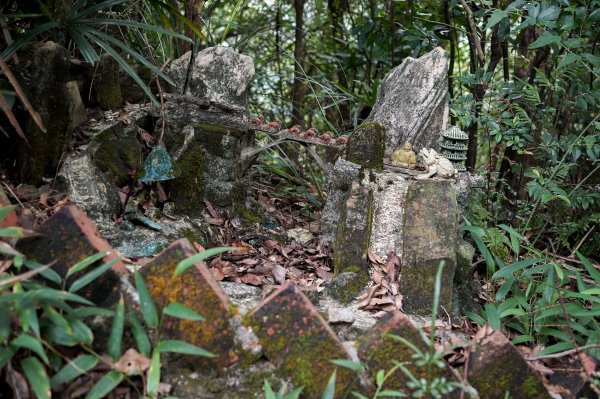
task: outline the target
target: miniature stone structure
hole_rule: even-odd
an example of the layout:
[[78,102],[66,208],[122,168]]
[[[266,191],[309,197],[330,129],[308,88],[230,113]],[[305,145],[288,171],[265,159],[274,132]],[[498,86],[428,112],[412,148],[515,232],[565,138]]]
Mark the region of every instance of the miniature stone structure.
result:
[[[329,290],[338,300],[348,302],[365,287],[357,282],[365,279],[347,277],[347,272],[354,268],[358,271],[356,259],[366,259],[368,250],[385,260],[391,251],[401,259],[400,291],[403,295],[404,311],[427,316],[432,310],[434,276],[441,262],[445,264],[440,302],[443,308],[451,312],[453,299],[453,283],[457,259],[456,251],[460,239],[457,232],[460,214],[468,204],[469,191],[479,182],[467,173],[458,173],[451,162],[438,153],[447,118],[446,77],[446,54],[438,48],[416,60],[410,58],[386,75],[369,121],[380,122],[385,131],[383,168],[379,167],[378,160],[368,159],[379,152],[371,150],[379,136],[365,135],[363,127],[356,128],[364,154],[355,157],[352,152],[354,135],[350,137],[345,156],[338,159],[328,176],[328,198],[322,214],[321,225],[324,241],[332,243],[334,250],[334,269],[340,273],[331,284],[334,288]],[[365,231],[348,239],[339,233],[347,231],[347,215],[350,211]],[[412,149],[418,151],[427,169],[426,173],[411,169]],[[347,258],[351,252],[353,261]]]
[[453,163],[454,167],[457,171],[465,171],[466,169],[464,163],[467,158],[466,154],[468,147],[468,135],[457,127],[453,126],[442,132],[442,141],[441,145],[442,151],[442,155]]

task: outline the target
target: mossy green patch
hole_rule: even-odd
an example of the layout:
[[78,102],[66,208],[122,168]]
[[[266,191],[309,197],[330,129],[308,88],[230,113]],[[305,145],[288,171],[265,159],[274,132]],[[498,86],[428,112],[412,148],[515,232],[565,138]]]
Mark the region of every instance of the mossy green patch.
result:
[[178,211],[194,214],[199,214],[203,203],[204,191],[204,187],[205,159],[202,146],[199,142],[194,141],[188,144],[188,147],[173,164],[173,168],[175,179],[168,181],[165,185],[176,206]]
[[105,110],[115,110],[121,106],[123,102],[123,99],[120,84],[119,69],[119,65],[113,58],[108,55],[101,56],[101,58],[97,68],[94,87],[97,100],[101,108]]
[[132,129],[128,129],[115,136],[115,129],[109,129],[101,133],[95,137],[92,146],[92,161],[97,168],[101,171],[116,185],[120,187],[128,185],[132,171],[140,171],[143,163],[142,147],[137,138],[136,133]]
[[366,122],[357,127],[352,135],[346,147],[346,159],[349,161],[370,169],[379,170],[383,170],[383,160],[385,153],[385,147],[386,129],[380,124],[376,122]]

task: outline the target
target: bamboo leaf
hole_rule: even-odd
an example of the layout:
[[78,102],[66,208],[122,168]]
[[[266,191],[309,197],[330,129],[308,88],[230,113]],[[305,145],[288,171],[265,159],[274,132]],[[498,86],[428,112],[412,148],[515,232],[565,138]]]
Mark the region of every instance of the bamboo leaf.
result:
[[177,340],[164,340],[160,341],[157,347],[160,352],[169,352],[180,353],[190,355],[194,355],[208,357],[214,357],[215,355],[203,349],[192,344]]
[[137,317],[134,312],[129,312],[129,322],[132,328],[132,332],[135,340],[138,351],[145,356],[150,356],[152,348],[150,341],[146,332],[142,325]]
[[111,268],[120,258],[115,258],[107,263],[100,266],[88,273],[74,281],[69,287],[68,291],[72,293],[76,292],[80,290],[92,282],[103,274]]
[[178,318],[191,320],[196,321],[201,321],[205,319],[202,316],[192,309],[180,303],[175,302],[168,305],[168,306],[163,309],[163,313],[170,316]]
[[102,259],[110,253],[109,251],[104,251],[106,252],[101,252],[90,256],[83,260],[77,263],[68,269],[66,277],[68,278],[74,274],[78,272],[83,270],[89,266]]
[[147,389],[149,397],[155,397],[158,391],[159,386],[160,382],[161,371],[160,358],[160,352],[157,348],[152,355],[150,366],[148,373],[148,378]]
[[125,309],[123,297],[121,296],[115,312],[112,323],[109,337],[108,342],[107,352],[115,361],[121,357],[121,346],[123,333],[124,329]]
[[50,383],[45,368],[36,357],[30,356],[21,361],[21,365],[31,388],[37,399],[47,398],[51,397]]
[[55,388],[62,384],[70,381],[92,369],[98,363],[98,359],[94,356],[85,354],[79,356],[68,363],[64,366],[51,378],[50,383],[52,388]]
[[113,390],[123,380],[124,376],[123,374],[116,371],[110,371],[99,380],[86,395],[85,399],[101,399]]
[[231,251],[238,250],[241,248],[235,247],[217,247],[208,249],[192,256],[178,263],[173,276],[177,276],[185,271],[194,265],[198,262],[202,261],[210,257],[226,252]]
[[11,341],[12,346],[25,348],[30,350],[34,352],[48,365],[49,361],[46,355],[41,342],[38,338],[34,338],[33,336],[23,333]]
[[154,302],[148,291],[147,287],[140,273],[136,271],[134,275],[136,290],[140,298],[140,306],[145,323],[151,328],[156,329],[158,326],[159,321],[158,318],[158,313]]

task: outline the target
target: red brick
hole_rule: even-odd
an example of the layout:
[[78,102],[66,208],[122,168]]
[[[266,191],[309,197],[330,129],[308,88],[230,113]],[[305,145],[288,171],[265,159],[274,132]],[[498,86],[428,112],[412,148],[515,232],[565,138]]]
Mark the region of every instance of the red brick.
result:
[[[52,268],[62,276],[66,276],[67,270],[75,264],[96,253],[108,251],[108,255],[97,263],[99,264],[118,258],[116,253],[99,233],[94,223],[89,219],[84,211],[75,205],[69,205],[62,208],[36,230],[37,235],[20,240],[17,244],[17,249],[24,253],[28,258],[43,264],[55,262]],[[80,294],[101,306],[109,306],[117,303],[120,295],[120,276],[128,273],[123,262],[118,260],[111,269],[82,290]],[[73,280],[81,275],[74,275]],[[90,267],[82,273],[89,271]]]
[[517,348],[499,331],[495,331],[485,326],[475,339],[476,346],[469,359],[468,382],[478,391],[481,398],[490,399],[504,399],[509,394],[511,399],[539,399],[552,398],[536,373],[529,366]]
[[[304,394],[308,398],[320,398],[336,366],[330,360],[347,359],[347,354],[342,345],[328,325],[318,313],[308,298],[293,283],[287,283],[262,302],[247,318],[246,322],[251,325],[261,344],[264,349],[266,357],[278,367],[281,376],[292,379],[296,386],[304,386]],[[344,392],[352,381],[352,372],[345,368],[337,367],[336,388],[336,397]]]
[[[403,343],[388,336],[388,334],[402,337],[411,343],[422,352],[428,352],[428,346],[421,334],[408,318],[408,317],[399,311],[395,311],[388,314],[378,321],[360,340],[358,352],[359,357],[368,367],[372,371],[373,382],[377,372],[381,370],[390,371],[395,365],[395,361],[400,362],[418,379],[427,377],[427,370],[423,367],[415,366],[414,351]],[[384,389],[409,391],[407,385],[409,378],[398,368],[386,381]],[[445,377],[447,381],[455,381],[448,368],[440,369],[434,366],[432,375],[428,378]]]
[[[10,212],[5,218],[0,221],[0,228],[12,226],[19,226],[19,220],[17,215],[14,210]],[[0,207],[10,206],[11,205],[10,201],[3,190],[0,184]]]
[[195,369],[229,366],[238,359],[234,347],[234,332],[229,323],[232,313],[232,307],[230,301],[210,272],[203,264],[198,264],[176,277],[172,277],[176,267],[179,262],[197,253],[188,239],[181,239],[174,242],[149,263],[140,270],[145,280],[151,295],[160,310],[172,302],[178,302],[194,310],[206,319],[202,321],[195,321],[166,317],[161,326],[163,338],[178,339],[201,347],[215,354],[216,358],[194,357],[187,357],[185,362]]

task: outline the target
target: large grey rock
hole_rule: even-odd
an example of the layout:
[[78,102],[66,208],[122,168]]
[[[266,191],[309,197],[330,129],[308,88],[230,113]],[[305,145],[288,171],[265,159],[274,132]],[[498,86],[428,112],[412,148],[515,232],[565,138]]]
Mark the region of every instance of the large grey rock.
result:
[[403,303],[405,312],[420,315],[427,315],[431,314],[433,303],[434,282],[436,273],[441,262],[445,262],[445,266],[442,276],[440,298],[440,306],[450,312],[452,304],[452,288],[456,265],[456,246],[458,222],[458,208],[455,191],[449,181],[435,180],[416,180],[409,188],[406,198],[403,241],[402,274],[400,281],[400,291],[403,295]]
[[34,53],[31,82],[29,98],[34,108],[40,116],[47,131],[43,132],[36,126],[32,120],[28,121],[25,132],[30,145],[21,145],[19,155],[20,175],[23,182],[35,184],[39,183],[43,177],[54,177],[63,154],[72,141],[72,119],[73,109],[66,85],[70,64],[69,50],[53,42],[47,42]]
[[[237,53],[227,47],[215,47],[201,50],[190,65],[191,53],[187,53],[172,64],[168,72],[176,84],[173,93],[166,95],[165,111],[166,125],[164,138],[166,146],[173,158],[175,179],[165,185],[180,212],[197,212],[204,197],[219,206],[232,206],[237,209],[244,208],[243,195],[247,183],[242,177],[241,151],[249,142],[253,142],[254,134],[248,128],[247,96],[248,86],[254,74],[254,68],[252,58]],[[162,125],[162,119],[156,125]]]
[[218,104],[226,104],[234,108],[246,109],[246,97],[248,86],[255,72],[252,58],[237,53],[229,47],[209,47],[199,52],[194,61],[188,80],[186,93]]
[[448,116],[447,81],[448,58],[444,50],[438,47],[425,55],[417,59],[408,57],[401,64],[390,71],[385,77],[380,86],[376,103],[368,119],[380,123],[387,128],[386,149],[387,157],[406,142],[410,142],[416,152],[425,147],[432,148],[439,152],[440,145],[439,140],[441,131],[445,129]]

